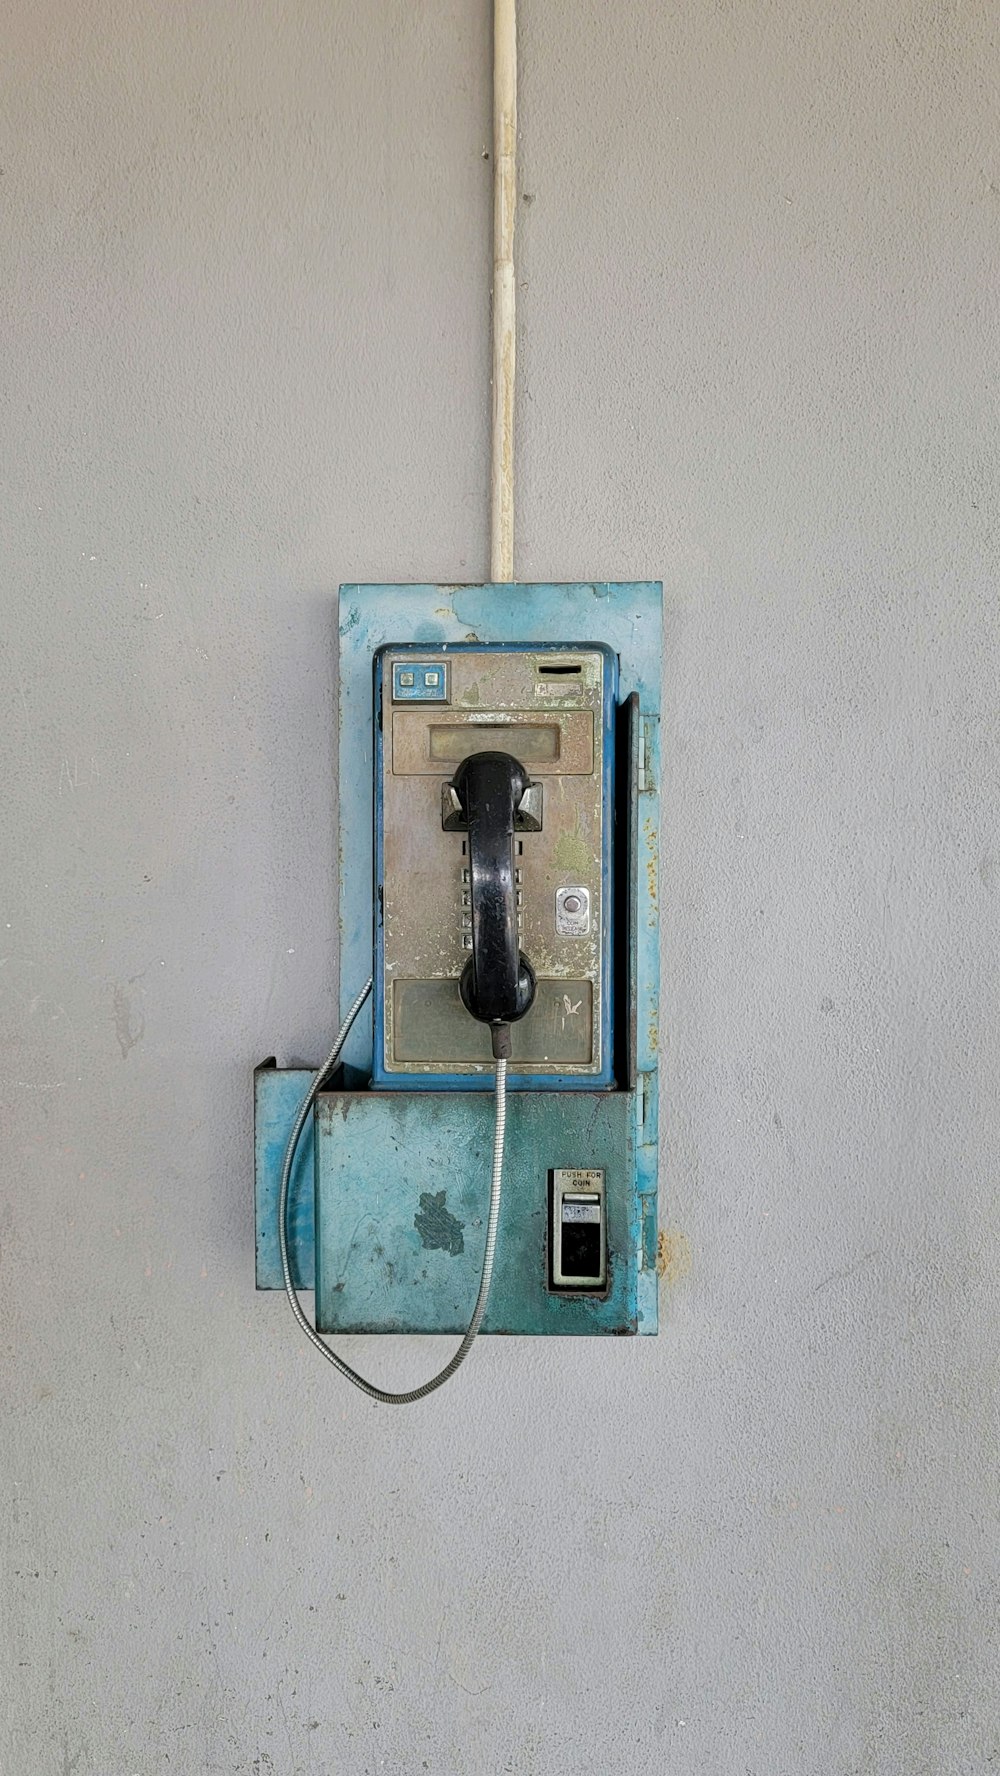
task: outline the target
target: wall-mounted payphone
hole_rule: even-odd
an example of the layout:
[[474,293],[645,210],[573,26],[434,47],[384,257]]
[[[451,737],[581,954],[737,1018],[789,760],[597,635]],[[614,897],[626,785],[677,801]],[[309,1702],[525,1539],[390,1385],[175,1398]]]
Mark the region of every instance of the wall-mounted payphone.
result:
[[317,1338],[295,1301],[295,1287],[315,1286],[317,1332],[466,1332],[444,1375],[457,1367],[475,1331],[590,1334],[656,1331],[657,770],[660,649],[660,586],[598,584],[542,587],[345,587],[341,593],[340,754],[342,1035],[332,1056],[339,1071],[264,1066],[256,1071],[258,1287],[287,1287],[302,1325],[333,1363],[379,1399],[418,1398],[442,1377],[407,1395],[388,1395],[359,1378]]

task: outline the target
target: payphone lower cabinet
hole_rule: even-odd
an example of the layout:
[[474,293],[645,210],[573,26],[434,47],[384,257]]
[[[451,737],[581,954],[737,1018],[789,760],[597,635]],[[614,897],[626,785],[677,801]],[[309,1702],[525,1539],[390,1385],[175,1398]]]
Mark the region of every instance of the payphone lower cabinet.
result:
[[[316,1230],[316,1318],[321,1331],[464,1332],[481,1269],[492,1131],[492,1103],[485,1094],[336,1092],[319,1096],[315,1134],[317,1179],[321,1179]],[[493,1282],[483,1330],[508,1333],[634,1333],[639,1329],[638,1268],[631,1257],[641,1243],[642,1227],[631,1224],[632,1131],[626,1093],[515,1093],[508,1098],[505,1181]],[[597,1269],[576,1277],[563,1271],[594,1245],[565,1238],[561,1217],[576,1196],[592,1199],[579,1205],[589,1214],[598,1206],[600,1221],[577,1224],[597,1234]],[[554,1240],[553,1195],[559,1204],[560,1234]],[[387,1176],[384,1154],[395,1155],[392,1174]],[[601,1252],[607,1251],[604,1277],[599,1274]],[[586,1170],[572,1163],[585,1154]]]

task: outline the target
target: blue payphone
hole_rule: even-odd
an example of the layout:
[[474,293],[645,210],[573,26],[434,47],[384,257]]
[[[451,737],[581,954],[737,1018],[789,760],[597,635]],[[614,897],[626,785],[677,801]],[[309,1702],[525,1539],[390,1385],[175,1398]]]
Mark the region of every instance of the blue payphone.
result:
[[[660,587],[653,583],[547,585],[539,587],[343,587],[340,618],[341,1036],[324,1069],[259,1067],[256,1072],[257,1286],[315,1289],[316,1330],[299,1319],[330,1360],[379,1400],[417,1399],[457,1367],[476,1332],[590,1335],[656,1332],[657,904]],[[338,1332],[464,1332],[459,1350],[434,1382],[394,1396],[357,1377],[318,1336]]]

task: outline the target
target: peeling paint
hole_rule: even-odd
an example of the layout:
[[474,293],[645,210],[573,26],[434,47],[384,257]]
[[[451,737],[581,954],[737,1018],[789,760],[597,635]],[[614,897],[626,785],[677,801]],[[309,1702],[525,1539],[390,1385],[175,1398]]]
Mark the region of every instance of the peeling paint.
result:
[[448,1211],[446,1205],[446,1190],[433,1193],[425,1192],[420,1195],[420,1207],[414,1218],[414,1224],[426,1249],[438,1249],[447,1251],[451,1256],[459,1256],[464,1250],[463,1223]]
[[658,876],[657,831],[655,823],[647,817],[643,825],[643,832],[647,853],[645,864],[647,887],[648,909],[651,923],[655,923],[658,903]]

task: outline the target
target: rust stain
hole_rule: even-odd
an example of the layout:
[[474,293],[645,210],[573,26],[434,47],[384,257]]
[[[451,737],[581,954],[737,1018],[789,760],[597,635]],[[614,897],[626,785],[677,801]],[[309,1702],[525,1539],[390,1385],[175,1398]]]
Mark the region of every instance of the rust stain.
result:
[[672,1286],[687,1276],[692,1269],[692,1250],[687,1236],[679,1230],[662,1229],[658,1232],[656,1267],[658,1277]]
[[644,834],[647,852],[646,865],[648,899],[652,909],[656,910],[658,893],[658,865],[656,829],[652,821],[648,819],[644,823]]

